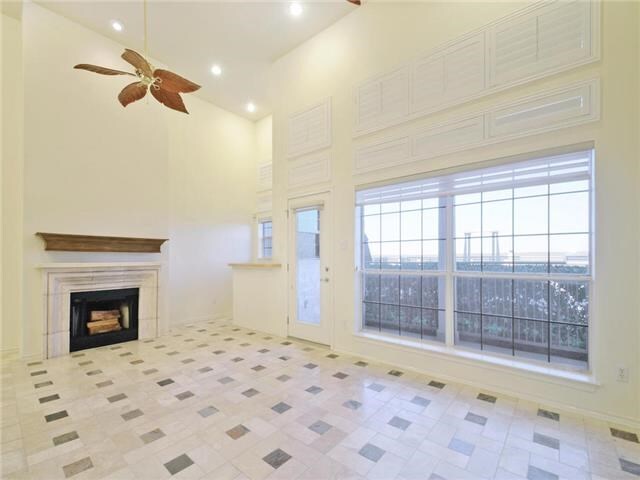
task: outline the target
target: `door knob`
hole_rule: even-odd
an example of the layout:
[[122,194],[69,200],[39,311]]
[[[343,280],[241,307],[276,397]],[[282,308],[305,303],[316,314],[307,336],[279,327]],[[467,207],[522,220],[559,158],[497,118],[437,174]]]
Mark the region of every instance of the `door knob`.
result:
[[323,278],[320,280],[324,282],[329,282],[329,278],[327,277]]

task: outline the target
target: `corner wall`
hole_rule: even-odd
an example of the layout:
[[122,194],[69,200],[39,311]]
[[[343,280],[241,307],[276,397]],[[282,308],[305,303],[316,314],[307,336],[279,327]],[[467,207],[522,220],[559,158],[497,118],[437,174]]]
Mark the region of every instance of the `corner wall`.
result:
[[[24,181],[16,184],[15,197],[21,199],[25,208],[11,219],[10,231],[19,239],[17,249],[23,250],[16,260],[24,277],[22,294],[6,299],[2,308],[16,310],[23,303],[24,311],[13,318],[3,317],[3,329],[15,324],[19,335],[7,336],[6,348],[20,349],[22,357],[42,356],[43,315],[42,282],[38,265],[51,262],[105,262],[158,261],[162,263],[161,280],[160,331],[167,331],[173,325],[231,314],[231,273],[227,263],[246,261],[250,258],[251,220],[255,198],[255,127],[252,122],[220,109],[192,95],[183,95],[190,116],[164,108],[152,96],[123,109],[117,100],[118,91],[130,81],[122,77],[109,77],[72,69],[76,63],[91,63],[125,69],[126,65],[120,58],[123,46],[32,3],[25,3],[21,22],[22,53],[17,43],[11,45],[12,52],[19,52],[24,65],[23,90],[28,93],[19,109],[24,108]],[[44,252],[42,241],[34,235],[38,231],[67,233],[168,238],[160,254]]]

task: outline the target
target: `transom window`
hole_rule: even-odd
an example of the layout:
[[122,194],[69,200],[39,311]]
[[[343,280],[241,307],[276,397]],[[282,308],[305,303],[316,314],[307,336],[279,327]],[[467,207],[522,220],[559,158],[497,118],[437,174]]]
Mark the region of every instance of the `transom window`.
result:
[[362,329],[447,344],[452,346],[583,368],[588,368],[589,301],[591,294],[591,175],[592,151],[581,151],[444,176],[362,190],[357,193],[357,211],[359,230]]

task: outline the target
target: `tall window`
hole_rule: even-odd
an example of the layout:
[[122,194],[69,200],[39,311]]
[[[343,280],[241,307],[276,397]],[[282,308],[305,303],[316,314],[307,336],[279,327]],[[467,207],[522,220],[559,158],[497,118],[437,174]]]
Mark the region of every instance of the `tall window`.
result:
[[269,219],[263,219],[258,222],[259,253],[259,258],[272,258],[272,221]]
[[363,329],[445,343],[458,347],[583,368],[588,366],[589,303],[591,287],[591,151],[584,151],[359,191],[357,195],[357,212],[360,228],[361,305]]

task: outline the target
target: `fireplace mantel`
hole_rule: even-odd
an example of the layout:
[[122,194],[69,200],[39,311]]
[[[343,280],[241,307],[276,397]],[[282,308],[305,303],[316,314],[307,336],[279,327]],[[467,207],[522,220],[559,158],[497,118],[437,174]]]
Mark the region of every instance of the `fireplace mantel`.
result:
[[162,244],[168,239],[162,239],[127,237],[103,236],[68,234],[37,232],[36,235],[42,238],[45,243],[45,250],[50,251],[100,252],[119,252],[142,253],[160,253]]

